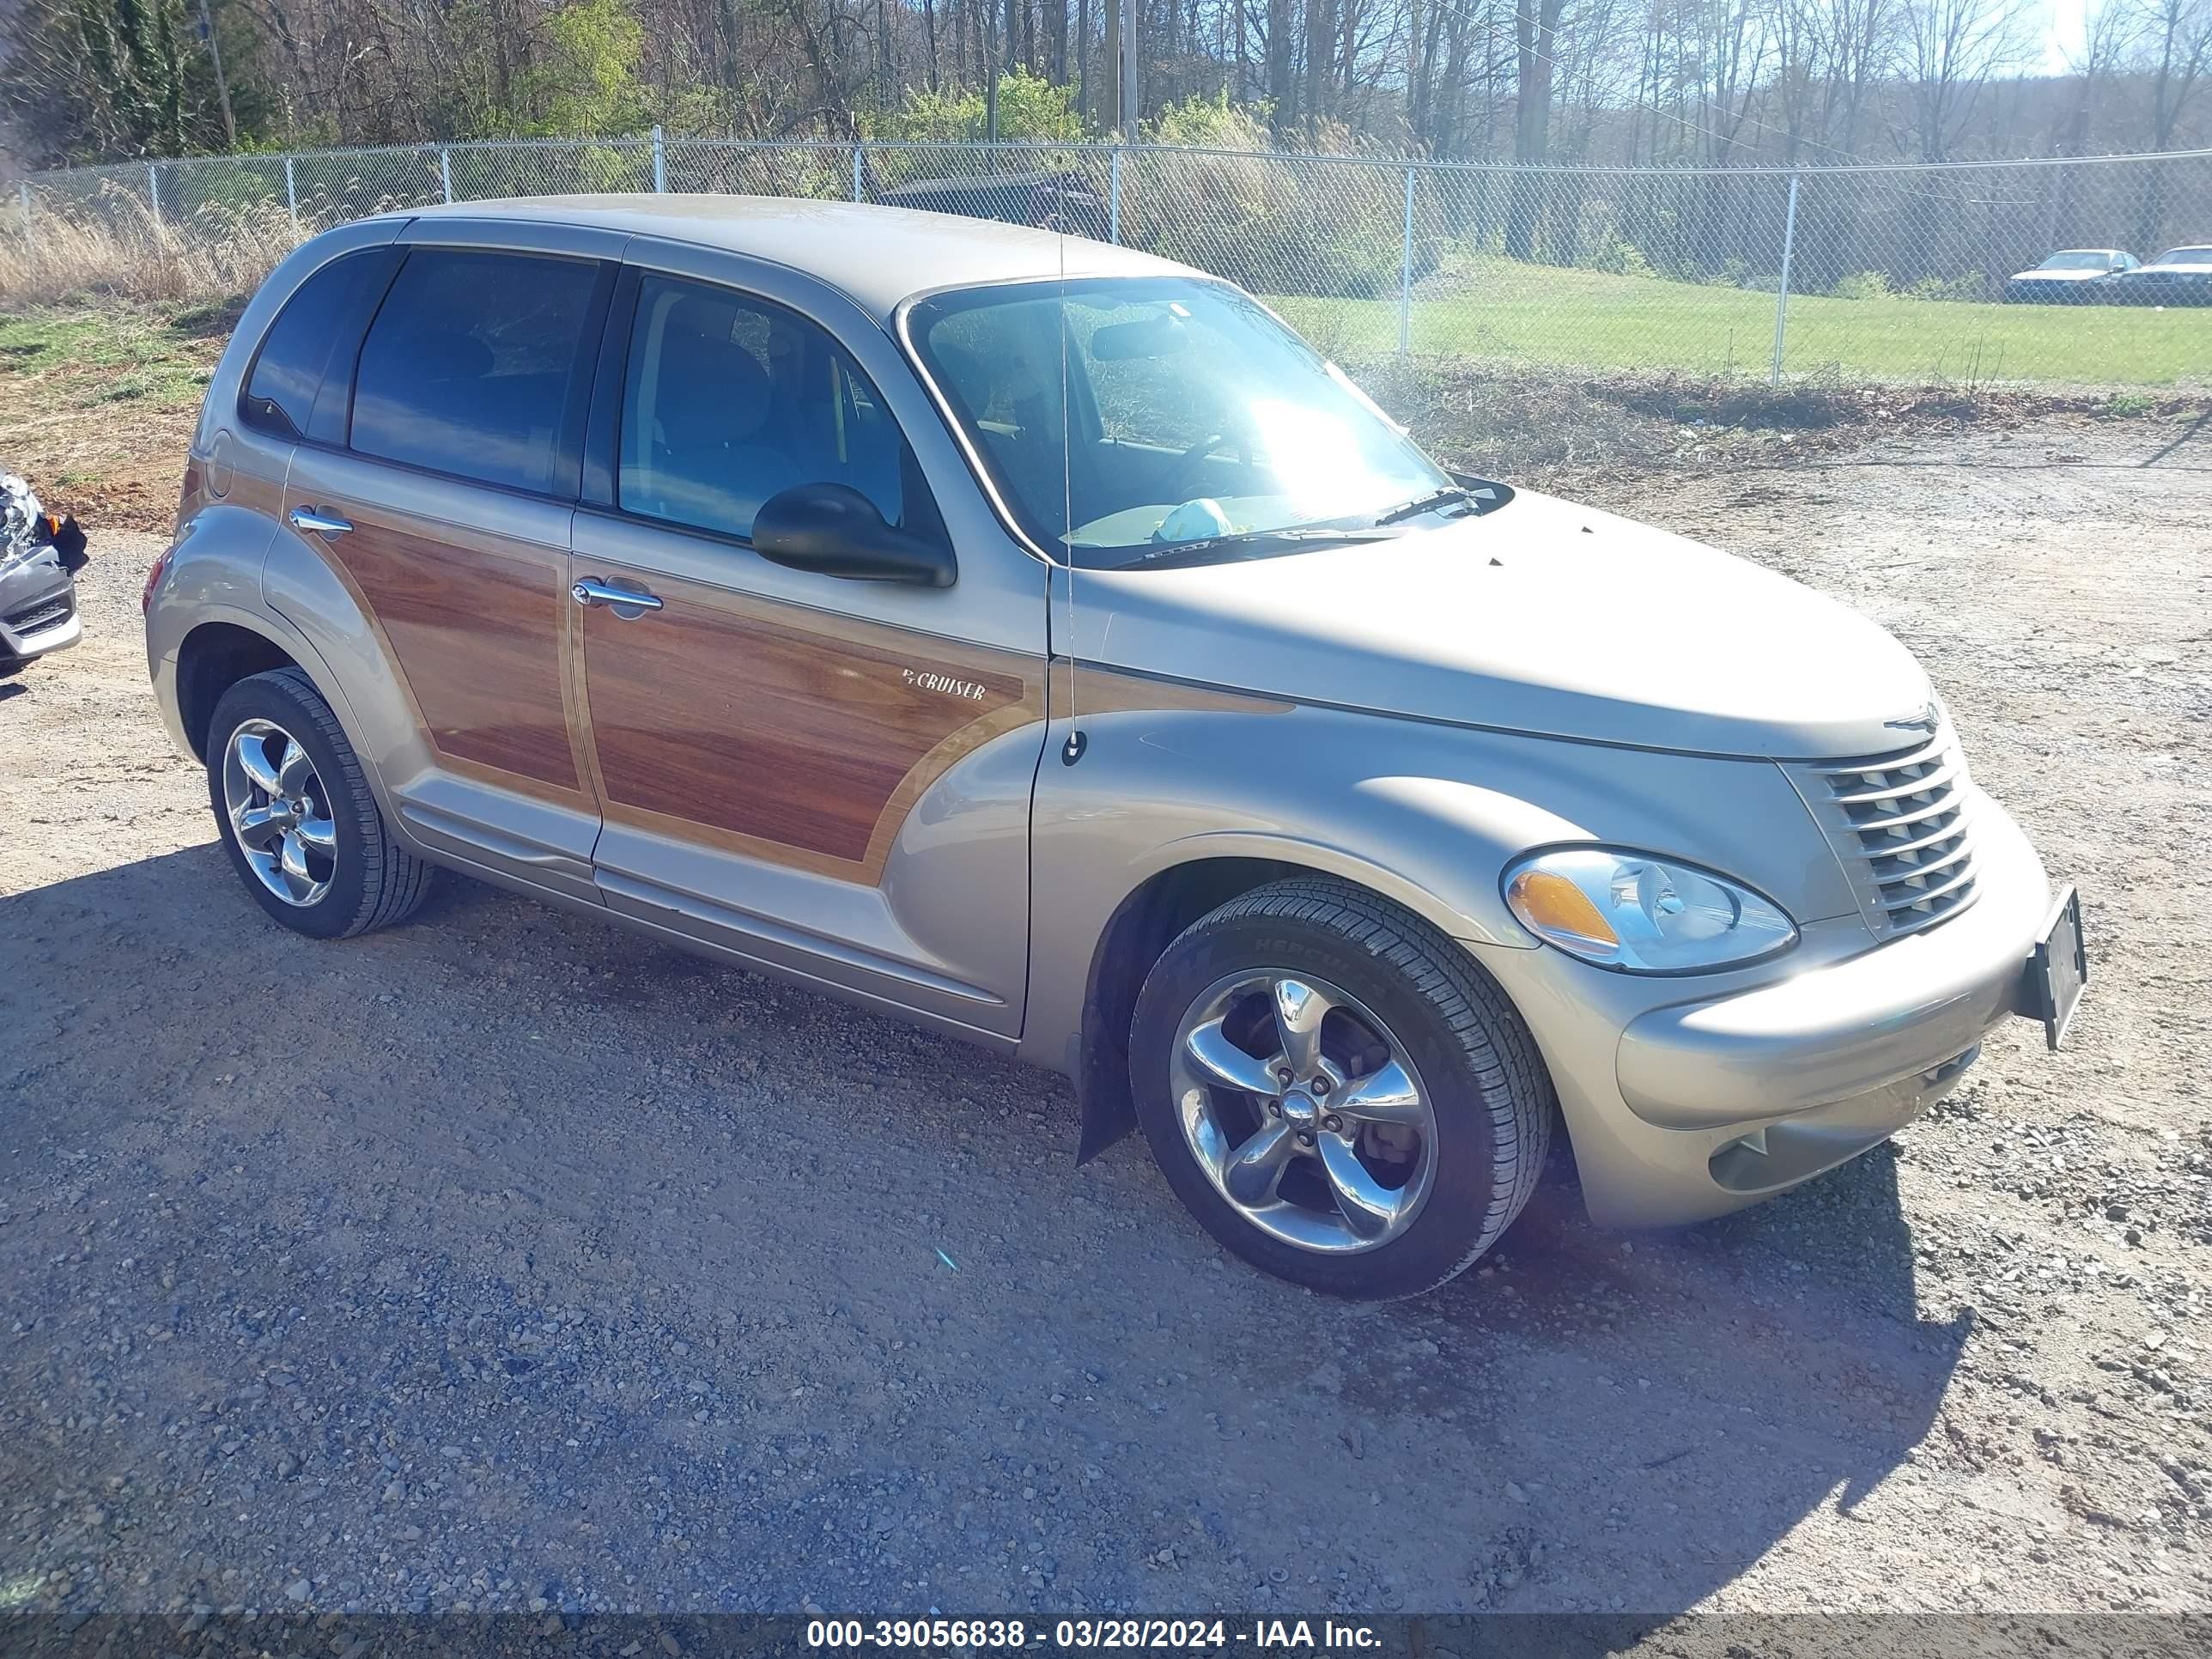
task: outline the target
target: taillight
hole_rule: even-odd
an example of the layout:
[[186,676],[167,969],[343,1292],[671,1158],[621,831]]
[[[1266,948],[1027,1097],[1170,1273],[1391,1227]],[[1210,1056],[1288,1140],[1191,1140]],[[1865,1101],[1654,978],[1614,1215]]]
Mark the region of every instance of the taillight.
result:
[[156,590],[163,578],[173,556],[174,548],[164,550],[150,568],[143,587],[141,602],[142,614],[149,612]]

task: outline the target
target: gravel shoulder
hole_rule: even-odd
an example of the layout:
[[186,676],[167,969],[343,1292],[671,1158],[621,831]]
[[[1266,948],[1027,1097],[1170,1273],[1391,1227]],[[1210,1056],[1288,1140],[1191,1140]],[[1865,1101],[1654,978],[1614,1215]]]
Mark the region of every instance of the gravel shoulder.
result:
[[222,866],[198,771],[167,750],[146,685],[135,595],[159,540],[125,531],[94,541],[86,644],[0,690],[0,1595],[34,1608],[211,1607],[1090,1610],[2199,1609],[2212,1607],[2211,1147],[2203,1091],[2212,1017],[2212,795],[2203,787],[2212,707],[2212,437],[2071,420],[1872,446],[1811,465],[1589,483],[1604,505],[1719,542],[1838,594],[1898,631],[1944,686],[1978,775],[2085,895],[2094,980],[2067,1053],[2015,1022],[1952,1100],[1887,1147],[1771,1206],[1693,1230],[1628,1237],[1589,1226],[1564,1166],[1485,1266],[1429,1298],[1379,1308],[1330,1304],[1244,1270],[1188,1222],[1134,1143],[1076,1170],[1072,1095],[1058,1079],[451,878],[411,926],[334,947],[267,925]]

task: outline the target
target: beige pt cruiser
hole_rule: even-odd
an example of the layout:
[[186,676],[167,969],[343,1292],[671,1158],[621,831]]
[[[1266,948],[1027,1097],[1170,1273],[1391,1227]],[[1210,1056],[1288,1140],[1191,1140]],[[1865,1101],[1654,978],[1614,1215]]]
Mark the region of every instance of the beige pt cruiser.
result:
[[248,894],[277,922],[334,939],[404,918],[441,865],[954,1034],[1073,1079],[1085,1158],[1139,1126],[1170,1185],[1218,1241],[1275,1274],[1351,1296],[1402,1295],[1447,1280],[1488,1249],[1526,1202],[1560,1119],[1591,1214],[1607,1224],[1685,1223],[1774,1194],[1878,1144],[1958,1082],[1991,1025],[2023,1013],[2057,1037],[2085,976],[2077,907],[1968,771],[1927,675],[1884,631],[1828,599],[1699,544],[1510,485],[1449,476],[1261,302],[1203,273],[1103,244],[955,217],[817,203],[670,195],[540,199],[386,215],[321,234],[284,261],[247,308],[212,380],[189,459],[174,543],[147,580],[149,662],[173,738],[204,761],[223,845]]

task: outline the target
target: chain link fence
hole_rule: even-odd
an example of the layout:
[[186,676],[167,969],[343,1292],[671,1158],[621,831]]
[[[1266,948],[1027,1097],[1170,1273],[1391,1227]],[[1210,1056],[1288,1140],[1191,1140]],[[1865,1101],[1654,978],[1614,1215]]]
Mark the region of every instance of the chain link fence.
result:
[[[1537,167],[1133,146],[743,143],[676,137],[653,135],[590,141],[536,140],[173,160],[33,175],[16,182],[8,234],[34,239],[55,223],[150,236],[157,248],[252,241],[280,248],[330,226],[375,211],[491,198],[599,191],[704,191],[884,203],[1060,227],[1197,265],[1267,297],[1328,351],[1352,362],[1395,355],[1570,370],[2110,388],[2187,386],[2212,380],[2212,152],[2074,161],[1704,170]],[[2112,271],[2086,254],[2047,276],[2016,279],[2064,250],[2108,251],[2123,265],[2201,243],[2203,260]]]

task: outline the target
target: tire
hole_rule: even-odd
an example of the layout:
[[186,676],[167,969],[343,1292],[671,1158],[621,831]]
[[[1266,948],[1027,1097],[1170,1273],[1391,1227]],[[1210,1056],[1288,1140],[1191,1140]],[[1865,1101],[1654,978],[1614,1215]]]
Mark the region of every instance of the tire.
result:
[[20,674],[27,669],[35,659],[0,659],[0,679],[6,679]]
[[[288,668],[253,675],[233,685],[217,702],[205,741],[210,804],[227,855],[244,885],[270,918],[302,934],[317,939],[347,939],[401,921],[416,909],[428,891],[433,867],[398,846],[382,818],[361,764],[328,703],[302,670]],[[284,781],[311,809],[297,818],[264,819],[252,832],[260,849],[250,857],[244,833],[233,823],[234,796],[242,794],[247,812],[279,805],[278,794],[256,787],[234,745],[242,736],[254,741],[261,764],[272,769],[279,755],[291,773],[293,745],[304,753],[306,768]],[[283,865],[288,821],[299,830],[306,876],[297,879],[268,865]]]
[[[1553,1090],[1530,1032],[1500,988],[1459,945],[1410,912],[1348,884],[1312,878],[1271,884],[1223,905],[1183,931],[1153,965],[1139,996],[1131,1030],[1131,1078],[1139,1122],[1168,1183],[1216,1240],[1264,1271],[1324,1292],[1370,1300],[1414,1295],[1450,1280],[1492,1248],[1528,1200],[1544,1164],[1556,1106]],[[1220,1037],[1238,1035],[1231,1070],[1261,1048],[1291,1060],[1286,1030],[1244,1006],[1244,981],[1271,970],[1349,994],[1344,1018],[1323,1014],[1316,1038],[1343,1116],[1330,1114],[1331,1096],[1283,1089],[1273,1102],[1242,1089],[1212,1087],[1193,1039],[1219,1057]],[[1375,1127],[1358,1121],[1363,1087],[1382,1080],[1371,1027],[1380,1024],[1381,1047],[1413,1083],[1429,1125],[1417,1133],[1386,1124],[1385,1173],[1408,1174],[1388,1196],[1403,1214],[1373,1240],[1356,1239],[1337,1172],[1346,1146],[1320,1145],[1338,1125],[1372,1182]],[[1285,1202],[1303,1192],[1314,1217],[1273,1211],[1264,1222],[1229,1198],[1219,1155],[1209,1164],[1198,1147],[1254,1148],[1275,1123],[1303,1123],[1316,1103],[1323,1116],[1285,1166],[1274,1194]],[[1429,1144],[1426,1173],[1406,1144]],[[1271,1013],[1274,987],[1250,994]],[[1260,1127],[1241,1140],[1237,1127],[1257,1119]]]

